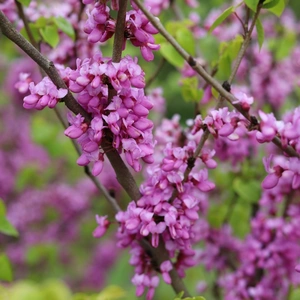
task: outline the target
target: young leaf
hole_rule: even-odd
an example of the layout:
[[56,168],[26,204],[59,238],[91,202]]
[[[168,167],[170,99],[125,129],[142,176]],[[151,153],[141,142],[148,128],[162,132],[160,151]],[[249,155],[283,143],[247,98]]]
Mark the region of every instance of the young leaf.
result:
[[59,36],[58,31],[56,26],[52,25],[49,25],[44,28],[42,28],[41,27],[40,32],[45,42],[49,44],[50,46],[54,48],[58,45],[59,41]]
[[56,24],[58,28],[74,40],[75,38],[75,32],[73,26],[65,19],[61,17],[55,17],[57,18],[53,18],[54,23]]
[[27,7],[28,5],[29,7],[29,5],[31,1],[32,0],[18,0],[18,2]]
[[0,217],[5,216],[6,212],[6,208],[3,200],[0,198]]
[[0,232],[7,235],[17,237],[18,235],[18,233],[14,226],[3,216],[0,216]]
[[262,46],[264,41],[264,29],[262,24],[260,20],[258,19],[257,18],[256,25],[257,37],[259,45],[260,50]]
[[285,8],[285,0],[279,0],[277,4],[274,6],[268,9],[268,10],[276,15],[276,16],[280,17],[283,12]]
[[259,3],[259,0],[244,0],[245,4],[252,10],[255,12],[256,12],[258,3]]
[[190,55],[194,56],[195,54],[195,40],[193,35],[191,31],[186,28],[180,28],[176,33],[176,35],[175,35],[178,42]]
[[162,43],[161,45],[160,52],[167,61],[174,66],[177,67],[181,68],[182,67],[184,63],[184,59],[182,58],[174,48],[173,46],[167,43]]
[[233,6],[231,6],[225,10],[214,22],[211,27],[210,26],[209,33],[210,33],[217,27],[230,15],[235,11],[235,7]]
[[182,80],[182,89],[181,89],[183,97],[186,102],[199,102],[201,99],[203,95],[203,90],[199,89],[198,85],[198,81],[196,77],[192,77],[190,78],[186,78]]
[[272,0],[268,2],[263,5],[263,8],[267,9],[271,8],[275,6],[279,3],[280,0]]
[[1,254],[0,257],[0,280],[11,282],[13,279],[13,275],[11,266],[8,258],[5,254]]
[[250,180],[244,181],[239,178],[235,178],[233,182],[233,189],[243,202],[253,203],[257,203],[257,202],[260,197],[261,193],[261,189],[260,184],[256,181],[254,180]]

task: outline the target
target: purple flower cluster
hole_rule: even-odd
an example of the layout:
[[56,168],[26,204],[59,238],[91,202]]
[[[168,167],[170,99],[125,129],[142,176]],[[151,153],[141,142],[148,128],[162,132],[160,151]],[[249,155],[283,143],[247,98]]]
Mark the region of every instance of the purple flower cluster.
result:
[[[67,89],[58,89],[48,77],[44,77],[42,81],[35,85],[32,81],[29,85],[30,95],[24,97],[24,102],[23,107],[27,109],[32,109],[34,108],[39,110],[43,109],[47,106],[50,108],[54,108],[59,101],[61,99],[65,97],[67,93]],[[26,81],[27,78],[22,78],[24,82],[22,86],[18,84],[16,86],[20,88],[25,87]]]
[[[146,61],[150,61],[154,59],[152,51],[157,50],[161,47],[156,44],[152,35],[158,33],[157,29],[153,26],[142,12],[137,9],[126,12],[126,24],[124,32],[125,39],[123,47],[125,50],[126,43],[126,39],[131,41],[134,46],[140,48],[142,56]],[[88,19],[85,24],[84,30],[88,35],[88,41],[92,43],[102,42],[103,43],[112,37],[115,31],[116,22],[110,15],[110,8],[101,2],[97,2],[88,14]]]
[[251,233],[243,244],[241,251],[241,264],[236,271],[223,277],[220,281],[221,286],[225,287],[225,300],[242,299],[255,299],[259,300],[266,299],[285,299],[289,289],[290,282],[297,283],[294,270],[296,264],[299,257],[300,247],[296,241],[299,240],[299,226],[294,222],[290,222],[278,217],[268,218],[262,215],[259,215],[251,221]]
[[[93,115],[93,119],[89,125],[85,123],[83,118],[79,115],[75,116],[69,115],[70,128],[66,129],[65,134],[71,138],[77,139],[82,148],[83,152],[77,162],[80,165],[86,165],[90,162],[94,162],[94,166],[92,171],[95,176],[100,174],[103,166],[104,154],[99,148],[102,141],[102,137],[108,134],[106,129],[109,129],[113,136],[113,147],[120,152],[124,149],[126,160],[135,171],[141,171],[140,159],[147,163],[153,163],[153,142],[152,133],[153,123],[147,118],[149,111],[153,105],[144,94],[143,87],[145,86],[144,79],[144,73],[135,60],[128,56],[124,58],[118,63],[114,63],[110,60],[106,60],[99,55],[95,55],[94,59],[77,60],[77,70],[66,69],[64,72],[64,78],[72,92],[78,93],[77,99],[80,105]],[[116,90],[117,95],[113,97],[110,104],[108,100],[108,89]]]
[[[147,178],[140,188],[142,196],[137,202],[132,201],[125,212],[120,212],[115,216],[120,225],[117,237],[119,238],[118,247],[132,247],[131,253],[132,257],[130,261],[135,267],[136,274],[132,282],[137,286],[137,295],[141,295],[145,287],[151,288],[148,283],[155,273],[150,258],[136,241],[148,237],[153,247],[158,247],[160,243],[164,243],[171,259],[163,263],[160,268],[164,281],[169,284],[172,282],[168,272],[174,267],[183,278],[186,269],[196,264],[195,251],[191,249],[192,244],[198,240],[199,212],[203,212],[206,208],[207,193],[215,188],[214,182],[209,181],[207,168],[216,168],[216,162],[212,159],[214,152],[205,152],[194,162],[195,166],[186,178],[184,174],[196,149],[196,144],[194,140],[187,140],[184,147],[176,146],[177,142],[176,137],[180,140],[180,135],[175,134],[173,138],[169,137],[169,143],[164,147],[163,156],[155,158],[157,162],[147,167]],[[158,135],[166,136],[168,126],[164,126],[164,130],[157,128]],[[177,124],[174,119],[170,124],[170,128]],[[149,295],[147,299],[153,299]]]

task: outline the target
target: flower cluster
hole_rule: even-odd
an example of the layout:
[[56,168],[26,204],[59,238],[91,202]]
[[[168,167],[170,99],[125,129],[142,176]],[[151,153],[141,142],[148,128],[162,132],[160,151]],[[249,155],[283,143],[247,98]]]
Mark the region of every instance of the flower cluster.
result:
[[[146,61],[150,61],[154,59],[152,51],[157,50],[161,47],[156,44],[152,35],[158,33],[157,29],[153,27],[153,26],[142,12],[137,8],[126,13],[126,24],[124,32],[124,35],[126,39],[130,40],[133,45],[140,48],[142,56]],[[97,2],[92,10],[88,14],[88,19],[85,24],[84,30],[88,35],[88,41],[92,43],[100,42],[102,43],[111,38],[114,34],[116,25],[116,21],[110,16],[110,8],[101,2]],[[126,41],[124,41],[124,49]]]
[[227,275],[220,280],[220,284],[225,288],[225,299],[246,299],[250,298],[257,299],[284,299],[288,292],[289,286],[289,281],[296,283],[294,274],[294,270],[299,256],[300,246],[295,241],[299,239],[299,230],[297,224],[286,221],[282,218],[268,218],[262,215],[258,215],[251,223],[252,227],[252,232],[247,238],[241,249],[241,266],[233,273]]
[[183,278],[186,269],[196,264],[195,253],[190,247],[197,239],[198,233],[196,233],[198,227],[199,213],[205,211],[207,193],[215,188],[214,182],[209,181],[207,167],[213,168],[217,166],[212,157],[214,152],[202,156],[194,162],[194,166],[189,174],[185,175],[186,170],[191,161],[196,148],[195,140],[187,141],[184,147],[178,147],[170,142],[165,147],[163,155],[157,163],[153,164],[147,168],[147,180],[142,184],[140,189],[142,196],[137,202],[132,201],[125,212],[120,212],[115,216],[120,225],[118,236],[120,247],[132,247],[132,255],[131,262],[135,267],[136,274],[133,281],[137,288],[137,295],[141,294],[147,284],[143,281],[145,276],[152,277],[154,272],[150,256],[135,242],[144,238],[148,237],[153,247],[158,247],[160,242],[164,243],[172,261],[165,261],[160,267],[164,281],[170,285],[169,271],[174,267]]
[[[104,154],[100,147],[104,136],[109,136],[112,140],[112,146],[121,153],[123,149],[127,162],[136,172],[141,170],[140,158],[147,163],[153,163],[153,139],[152,134],[153,122],[146,118],[153,105],[144,94],[143,88],[145,84],[143,71],[137,63],[136,59],[126,56],[118,63],[114,63],[109,59],[104,59],[99,52],[91,59],[77,60],[77,67],[75,71],[58,65],[61,75],[71,91],[78,94],[77,101],[86,111],[92,115],[92,121],[88,125],[81,115],[74,116],[68,113],[69,127],[65,130],[65,134],[72,139],[77,139],[82,148],[82,154],[76,162],[83,167],[91,162],[95,163],[92,170],[94,176],[100,175],[103,167]],[[63,89],[58,90],[49,78],[45,77],[37,86],[32,81],[29,85],[31,95],[24,97],[24,107],[41,109],[48,105],[51,108],[55,106],[59,99],[67,95],[67,90]],[[23,75],[23,80],[18,83],[19,89],[27,84],[27,75]],[[109,90],[115,93],[112,99],[108,98]]]
[[203,129],[207,127],[209,131],[215,138],[222,137],[226,137],[231,140],[236,140],[240,137],[234,131],[240,126],[246,126],[246,120],[241,114],[234,111],[228,111],[228,107],[224,107],[217,110],[212,110],[207,117],[203,120],[199,114],[195,119],[192,131],[194,134]]
[[[36,85],[31,81],[29,85],[30,95],[24,97],[24,102],[23,107],[27,109],[32,109],[34,108],[40,110],[47,106],[53,109],[60,99],[64,98],[67,94],[67,89],[61,89],[63,88],[58,89],[48,77],[44,77],[43,80]],[[25,80],[24,85],[17,85],[20,89],[25,88],[26,82],[26,74],[23,80]]]
[[[94,116],[89,126],[80,115],[75,116],[69,115],[69,122],[71,126],[64,133],[71,138],[77,139],[82,148],[83,152],[78,161],[78,165],[86,165],[90,162],[94,162],[93,174],[97,175],[101,172],[103,164],[103,154],[99,148],[101,144],[103,136],[107,134],[107,128],[113,135],[113,147],[120,152],[124,150],[126,159],[129,165],[136,171],[141,171],[141,165],[138,159],[141,159],[147,163],[152,163],[153,145],[152,134],[153,122],[147,119],[148,114],[153,105],[144,94],[143,87],[145,86],[144,79],[144,73],[135,60],[128,56],[124,58],[118,63],[114,63],[110,60],[106,60],[97,54],[93,59],[77,60],[77,70],[65,70],[64,78],[68,85],[70,90],[78,94],[77,100],[80,105]],[[108,90],[113,90],[117,93],[109,103],[108,96]]]

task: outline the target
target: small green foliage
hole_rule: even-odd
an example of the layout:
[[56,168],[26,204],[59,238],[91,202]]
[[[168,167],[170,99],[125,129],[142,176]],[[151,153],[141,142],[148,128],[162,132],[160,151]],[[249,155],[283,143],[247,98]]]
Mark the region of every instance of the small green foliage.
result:
[[57,251],[57,247],[53,244],[39,244],[29,248],[26,253],[26,262],[30,265],[32,266],[37,265],[43,261],[47,261],[50,263],[55,263],[57,260],[57,255],[58,255]]
[[0,232],[7,235],[15,237],[18,237],[18,232],[14,226],[6,219],[6,210],[5,205],[2,199],[0,199]]
[[259,3],[259,0],[244,0],[245,4],[252,10],[255,12],[256,12],[258,3]]
[[262,24],[260,20],[258,19],[257,18],[256,25],[257,37],[259,45],[260,50],[262,46],[264,41],[264,29]]
[[261,194],[261,190],[260,183],[256,180],[251,180],[243,181],[240,177],[236,177],[233,182],[233,188],[234,190],[243,202],[252,203],[256,203],[259,199]]
[[114,285],[110,285],[103,290],[97,295],[96,300],[104,300],[108,299],[113,300],[124,299],[124,298],[126,295],[126,291],[119,286]]
[[184,294],[184,292],[181,292],[177,294],[175,299],[173,300],[205,300],[205,298],[201,296],[190,297],[182,298]]
[[5,216],[0,216],[0,232],[6,235],[12,236],[14,237],[18,237],[18,232],[14,226],[7,220]]
[[228,211],[228,204],[227,204],[224,202],[216,204],[211,204],[209,208],[208,214],[207,218],[210,225],[214,228],[220,228],[223,224],[223,222]]
[[215,36],[211,35],[208,35],[203,38],[199,39],[199,48],[205,60],[211,63],[218,60],[219,56],[218,48],[219,44],[219,42]]
[[[33,23],[29,23],[29,27],[33,37],[36,42],[38,42],[42,40],[47,43],[52,47],[55,48],[58,44],[60,40],[59,31],[60,30],[70,37],[74,40],[75,38],[75,32],[73,27],[69,21],[61,17],[52,17],[50,18],[40,17]],[[25,38],[29,39],[25,28],[22,28],[21,33]]]
[[5,216],[6,212],[6,208],[4,203],[2,199],[0,197],[0,217],[3,216]]
[[249,204],[239,201],[233,206],[232,211],[230,217],[229,223],[231,226],[233,230],[234,235],[235,235],[240,238],[243,238],[249,233],[250,229],[250,222],[251,210],[252,206]]
[[40,171],[36,165],[30,164],[28,166],[24,166],[19,172],[16,178],[15,185],[15,189],[20,192],[29,186],[40,188],[45,184],[44,180],[41,176]]
[[233,6],[231,6],[224,11],[223,12],[214,22],[211,27],[210,26],[209,33],[210,33],[222,23],[235,11],[235,7]]
[[9,259],[8,258],[5,254],[1,254],[0,257],[0,280],[11,282],[13,279],[13,275],[12,270]]
[[[41,36],[39,32],[39,29],[34,25],[36,24],[30,23],[29,22],[29,27],[32,35],[35,42],[37,42],[41,41]],[[29,39],[29,38],[25,29],[25,27],[23,27],[20,32],[28,41]]]
[[[191,24],[191,21],[187,20],[184,20],[179,22],[169,22],[166,24],[166,28],[174,37],[178,42],[187,52],[193,56],[195,55],[195,40],[192,33],[188,28]],[[156,43],[159,43],[161,47],[160,52],[165,59],[171,64],[176,67],[180,68],[184,65],[184,60],[178,53],[161,35],[157,35],[156,39]]]
[[272,8],[277,5],[280,1],[281,0],[268,0],[270,1],[265,1],[262,7],[266,9]]
[[184,60],[178,53],[171,44],[167,43],[162,43],[160,46],[160,52],[165,59],[172,65],[179,68],[183,67],[184,61]]
[[233,61],[234,61],[238,54],[243,41],[243,40],[242,36],[238,35],[237,37],[229,42],[224,42],[220,44],[219,49],[218,73],[217,74],[219,79],[224,80],[228,78],[230,76],[231,72],[231,66]]
[[[2,299],[17,300],[84,300],[115,300],[130,299],[126,297],[126,292],[121,287],[112,285],[105,288],[99,293],[90,294],[80,293],[72,294],[68,286],[63,282],[59,280],[55,279],[49,279],[40,283],[36,283],[28,280],[19,281],[7,287],[0,285],[0,300],[2,295],[6,297]],[[1,260],[2,256],[0,256],[0,277],[2,269]]]
[[268,2],[265,4],[264,4],[263,8],[266,8],[271,12],[277,16],[280,17],[284,10],[286,5],[285,0],[275,0]]
[[291,300],[299,300],[300,298],[300,289],[298,288],[296,289],[294,289],[290,291],[288,299]]
[[182,86],[181,90],[182,94],[183,97],[186,102],[199,102],[203,96],[204,91],[198,87],[198,81],[197,77],[193,77],[189,78],[186,78],[182,80]]
[[70,37],[74,40],[75,38],[75,32],[73,27],[65,18],[59,17],[55,17],[57,18],[52,18],[53,21],[59,29]]
[[32,0],[18,0],[18,2],[27,7],[28,5],[29,7],[29,5],[31,1]]
[[48,25],[44,28],[42,28],[40,29],[40,33],[42,36],[44,41],[50,45],[50,46],[54,48],[58,45],[59,41],[59,36],[57,27],[54,25]]
[[284,32],[280,38],[281,39],[276,38],[272,39],[270,39],[268,45],[270,50],[275,53],[275,59],[278,60],[282,60],[290,55],[291,52],[295,46],[297,41],[295,33],[291,32]]

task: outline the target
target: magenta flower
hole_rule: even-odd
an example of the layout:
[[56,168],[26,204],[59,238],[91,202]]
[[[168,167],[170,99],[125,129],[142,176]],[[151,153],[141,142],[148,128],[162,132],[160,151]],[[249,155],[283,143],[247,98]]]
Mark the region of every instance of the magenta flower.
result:
[[99,238],[103,236],[106,232],[110,224],[111,223],[107,220],[107,216],[100,217],[99,215],[96,215],[96,220],[98,225],[96,229],[94,230],[93,235],[95,238]]
[[160,265],[160,269],[162,273],[162,276],[164,280],[167,284],[171,284],[172,281],[170,275],[169,276],[169,271],[173,269],[172,263],[168,260],[166,261],[165,261]]

